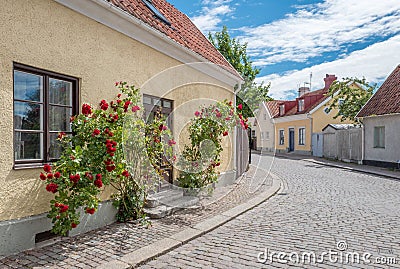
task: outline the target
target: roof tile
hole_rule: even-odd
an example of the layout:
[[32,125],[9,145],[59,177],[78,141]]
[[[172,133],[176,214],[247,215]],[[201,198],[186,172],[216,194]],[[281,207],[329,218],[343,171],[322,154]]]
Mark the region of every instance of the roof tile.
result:
[[378,90],[360,111],[357,115],[358,118],[366,117],[374,115],[382,115],[389,114],[400,113],[400,66],[399,64],[383,83]]

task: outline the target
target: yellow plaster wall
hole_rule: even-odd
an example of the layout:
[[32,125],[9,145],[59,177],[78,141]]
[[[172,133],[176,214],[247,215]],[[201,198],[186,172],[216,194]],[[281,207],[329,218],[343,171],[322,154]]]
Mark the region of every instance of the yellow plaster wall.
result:
[[327,103],[327,106],[323,106],[321,107],[312,114],[313,126],[313,132],[316,133],[321,133],[323,128],[327,126],[325,125],[332,124],[344,124],[353,123],[349,120],[341,121],[341,117],[339,117],[335,119],[333,117],[337,114],[339,110],[336,108],[332,109],[327,115],[324,111],[324,109],[330,105],[331,101]]
[[[0,132],[2,139],[2,149],[0,153],[0,220],[8,220],[47,212],[51,195],[45,191],[44,186],[38,179],[39,169],[13,170],[13,62],[16,62],[79,78],[80,82],[80,102],[96,103],[101,98],[110,99],[116,95],[113,81],[122,80],[143,88],[143,92],[163,97],[165,91],[161,92],[153,85],[182,85],[187,83],[180,91],[170,92],[165,96],[175,100],[175,106],[198,96],[215,99],[232,99],[232,90],[229,86],[190,68],[184,73],[178,68],[154,80],[152,84],[146,82],[169,68],[181,65],[179,62],[67,8],[51,0],[15,0],[2,2],[0,13],[1,20],[0,29],[0,104],[2,115],[0,123]],[[188,81],[196,81],[195,85],[191,85]],[[199,86],[198,81],[208,86]]]
[[[289,129],[293,127],[295,132],[294,137],[294,149],[297,151],[311,151],[311,123],[310,119],[305,119],[301,120],[297,120],[293,121],[276,123],[275,126],[275,148],[279,150],[286,150],[289,146]],[[305,128],[305,145],[299,145],[299,128]],[[279,130],[284,129],[285,142],[283,146],[279,144]]]

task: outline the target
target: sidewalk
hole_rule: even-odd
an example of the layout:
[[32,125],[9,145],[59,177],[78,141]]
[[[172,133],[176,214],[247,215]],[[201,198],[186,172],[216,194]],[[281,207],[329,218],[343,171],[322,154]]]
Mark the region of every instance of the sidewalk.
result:
[[280,154],[275,157],[280,157],[301,160],[318,164],[344,169],[352,171],[364,173],[393,179],[400,180],[400,170],[392,170],[385,168],[373,166],[363,165],[358,164],[354,163],[350,163],[339,161],[330,160],[322,158],[310,156],[304,156],[293,154]]
[[[234,184],[224,189],[217,189],[219,199],[209,204],[204,205],[201,209],[186,209],[160,220],[152,220],[152,226],[147,228],[133,222],[129,223],[117,223],[78,236],[64,238],[60,241],[50,245],[26,251],[4,258],[0,260],[0,269],[17,268],[126,268],[133,267],[180,245],[214,229],[263,202],[275,194],[280,188],[281,180],[267,171],[251,166],[249,170]],[[225,196],[220,194],[226,192]]]

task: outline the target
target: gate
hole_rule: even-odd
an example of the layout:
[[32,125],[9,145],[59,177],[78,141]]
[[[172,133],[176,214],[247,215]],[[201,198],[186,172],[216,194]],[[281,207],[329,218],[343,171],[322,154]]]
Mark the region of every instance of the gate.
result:
[[247,131],[242,128],[238,127],[236,127],[236,162],[237,172],[236,176],[238,177],[244,173],[247,169],[249,164],[250,151],[249,146],[249,136]]
[[313,134],[312,135],[312,152],[313,156],[320,157],[324,156],[323,155],[323,134],[319,133],[315,133]]

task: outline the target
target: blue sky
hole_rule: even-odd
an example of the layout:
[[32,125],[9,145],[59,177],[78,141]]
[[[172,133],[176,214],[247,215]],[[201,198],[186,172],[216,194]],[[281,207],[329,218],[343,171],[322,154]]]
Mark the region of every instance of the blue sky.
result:
[[365,77],[368,81],[380,84],[400,62],[400,0],[327,0],[323,1],[309,0],[201,0],[188,1],[180,0],[167,0],[180,10],[188,15],[204,34],[221,30],[223,25],[227,26],[231,35],[248,44],[248,52],[252,59],[255,66],[261,68],[261,74],[257,77],[257,82],[271,82],[270,96],[279,99],[287,99],[295,96],[298,86],[308,82],[312,72],[312,90],[316,90],[322,87],[325,74],[335,74],[339,79],[345,77]]

